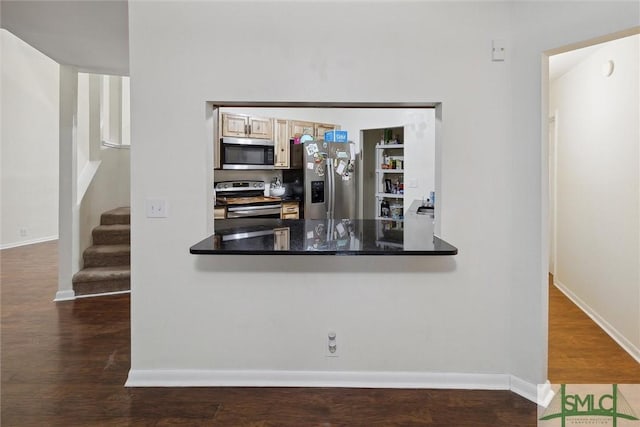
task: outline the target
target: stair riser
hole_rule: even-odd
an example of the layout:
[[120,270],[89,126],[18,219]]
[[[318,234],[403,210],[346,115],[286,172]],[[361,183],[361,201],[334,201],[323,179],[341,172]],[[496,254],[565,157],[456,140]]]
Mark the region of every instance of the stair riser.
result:
[[127,224],[130,224],[130,215],[120,215],[104,214],[102,215],[101,216],[101,225]]
[[130,253],[122,254],[104,254],[100,253],[96,254],[86,254],[85,252],[84,257],[84,268],[98,267],[119,266],[130,265]]
[[80,282],[72,284],[76,296],[83,295],[97,294],[130,290],[130,279],[109,280],[102,281]]
[[92,233],[93,240],[93,244],[96,245],[124,244],[130,244],[130,230],[111,230],[107,231],[97,230],[94,229]]

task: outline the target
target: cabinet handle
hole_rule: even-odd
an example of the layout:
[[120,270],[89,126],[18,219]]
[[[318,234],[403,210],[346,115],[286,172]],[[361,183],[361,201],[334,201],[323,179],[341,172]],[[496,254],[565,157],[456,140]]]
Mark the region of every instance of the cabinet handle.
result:
[[248,131],[249,129],[248,134],[251,135],[252,133],[252,127],[250,123],[248,126]]
[[244,131],[245,135],[248,135],[248,126],[246,123],[244,126]]

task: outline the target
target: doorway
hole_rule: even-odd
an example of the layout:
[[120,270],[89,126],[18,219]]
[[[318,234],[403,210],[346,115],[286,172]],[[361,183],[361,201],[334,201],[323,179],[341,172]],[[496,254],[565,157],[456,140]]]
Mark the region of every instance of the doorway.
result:
[[[543,111],[549,111],[548,132],[548,209],[549,232],[548,260],[551,290],[549,328],[549,378],[553,383],[560,376],[565,382],[581,375],[578,366],[587,366],[593,382],[617,382],[610,361],[614,358],[630,361],[631,370],[640,368],[640,183],[639,114],[640,36],[636,30],[588,42],[549,53],[548,107]],[[579,309],[572,319],[563,319],[562,323],[575,322],[573,329],[564,329],[554,316],[554,298],[566,298]],[[571,337],[572,347],[557,345],[559,332]],[[560,375],[555,358],[572,360]],[[605,353],[593,351],[593,344],[598,336],[598,349],[609,348]],[[589,382],[589,376],[580,378],[581,382]],[[579,330],[585,331],[583,336],[577,336]]]
[[[384,206],[401,205],[403,213],[411,203],[405,203],[405,177],[409,177],[412,182],[417,182],[419,174],[435,173],[433,169],[414,169],[405,167],[405,129],[403,125],[393,127],[361,130],[362,150],[362,193],[361,198],[362,213],[361,217],[365,219],[374,219],[391,217],[391,211],[390,207],[385,210]],[[402,219],[398,217],[394,219]]]

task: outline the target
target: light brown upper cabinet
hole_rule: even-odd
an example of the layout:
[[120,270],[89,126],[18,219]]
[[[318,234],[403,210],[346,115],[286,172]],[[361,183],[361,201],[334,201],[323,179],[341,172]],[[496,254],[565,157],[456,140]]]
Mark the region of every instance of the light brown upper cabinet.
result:
[[314,130],[314,138],[318,140],[324,140],[325,131],[326,132],[327,132],[340,129],[340,126],[336,125],[330,124],[315,123]]
[[265,139],[273,139],[273,120],[270,118],[266,118],[251,116],[236,114],[222,113],[222,136],[235,137],[247,137]]
[[292,138],[296,136],[309,135],[313,136],[315,139],[314,122],[295,121],[291,121],[290,130],[290,135]]
[[274,149],[275,153],[274,167],[277,169],[287,169],[290,167],[289,162],[290,155],[289,138],[289,123],[287,120],[277,119],[275,121],[274,141],[275,147]]

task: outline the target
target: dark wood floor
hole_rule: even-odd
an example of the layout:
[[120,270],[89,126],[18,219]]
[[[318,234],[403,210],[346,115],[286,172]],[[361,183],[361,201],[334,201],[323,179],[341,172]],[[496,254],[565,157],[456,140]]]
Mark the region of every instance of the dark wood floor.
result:
[[553,384],[570,383],[619,383],[640,384],[640,365],[600,328],[580,309],[552,284],[552,277],[550,277],[549,296],[549,351],[548,374],[549,379]]
[[[513,393],[501,391],[346,389],[298,388],[152,388],[127,389],[123,387],[130,365],[129,295],[114,296],[55,303],[50,302],[57,286],[56,241],[1,251],[2,265],[1,426],[163,426],[167,425],[246,426],[505,426],[536,426],[536,406]],[[579,320],[581,312],[552,290],[550,309],[552,319],[550,329],[550,377],[555,382],[640,382],[638,367],[633,359],[625,361],[624,354],[615,356],[592,349],[600,343],[576,338],[570,347],[566,343],[580,328],[588,338],[599,331],[588,318]]]

